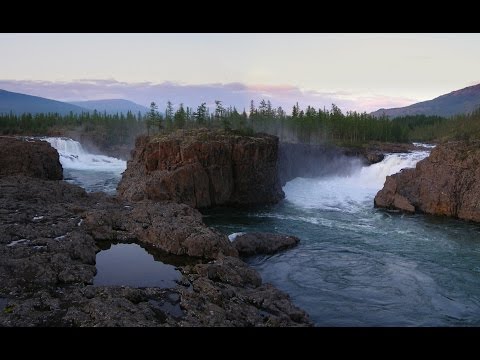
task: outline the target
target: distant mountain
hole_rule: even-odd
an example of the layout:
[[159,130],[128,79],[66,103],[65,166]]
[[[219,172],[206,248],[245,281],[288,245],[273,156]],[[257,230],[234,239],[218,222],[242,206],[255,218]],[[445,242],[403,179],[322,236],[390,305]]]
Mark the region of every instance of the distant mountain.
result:
[[0,114],[3,113],[7,114],[11,112],[18,115],[25,113],[58,113],[64,115],[71,112],[76,113],[80,113],[87,110],[79,106],[50,99],[2,90],[0,88]]
[[106,99],[102,100],[80,101],[70,102],[71,104],[85,108],[91,110],[96,110],[99,112],[105,112],[108,114],[122,113],[126,114],[130,110],[135,116],[139,111],[143,114],[150,110],[146,107],[128,100],[120,99]]
[[371,113],[371,115],[378,116],[384,114],[391,118],[399,116],[423,114],[426,115],[435,115],[447,117],[458,114],[467,113],[472,111],[480,107],[480,84],[478,84],[473,86],[467,87],[438,97],[430,100],[399,108],[381,109]]

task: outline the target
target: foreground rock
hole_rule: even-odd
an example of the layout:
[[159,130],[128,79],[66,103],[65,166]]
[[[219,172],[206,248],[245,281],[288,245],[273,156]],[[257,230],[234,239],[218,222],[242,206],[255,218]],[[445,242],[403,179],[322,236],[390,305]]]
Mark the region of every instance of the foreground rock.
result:
[[0,176],[11,175],[22,175],[53,180],[59,180],[63,179],[63,171],[59,159],[58,153],[48,142],[44,141],[21,138],[9,137],[0,136]]
[[480,170],[480,142],[451,142],[435,147],[429,157],[417,163],[416,169],[404,169],[400,173],[387,177],[384,188],[377,193],[374,202],[375,207],[391,209],[398,209],[411,212],[422,212],[437,215],[443,215],[480,222]]
[[292,305],[289,297],[269,284],[262,284],[261,279],[257,272],[249,267],[238,258],[226,257],[221,257],[214,262],[207,264],[200,264],[187,270],[187,277],[193,286],[193,291],[181,290],[182,301],[191,311],[185,316],[185,321],[197,323],[203,326],[306,326],[311,325],[304,311]]
[[136,201],[147,199],[159,201],[169,200],[186,204],[198,208],[220,205],[250,205],[279,202],[284,196],[277,175],[278,138],[269,135],[247,136],[203,129],[189,131],[181,130],[168,135],[152,137],[139,137],[130,161],[118,187],[118,195],[126,200]]
[[272,254],[294,247],[299,243],[300,239],[294,236],[283,235],[281,234],[258,232],[239,234],[232,243],[235,247],[240,255],[241,256],[250,256],[260,254]]
[[[306,314],[292,304],[287,295],[267,284],[263,284],[258,273],[236,257],[237,252],[225,236],[214,232],[201,223],[198,211],[181,204],[152,202],[131,203],[97,193],[88,194],[79,187],[59,181],[50,181],[22,176],[0,176],[0,312],[0,326],[281,326],[302,326],[311,325]],[[92,286],[95,273],[95,258],[100,242],[106,240],[117,242],[129,242],[148,243],[175,254],[182,254],[195,261],[196,265],[183,265],[179,267],[184,276],[177,286],[171,289],[147,288],[135,288],[127,286]]]

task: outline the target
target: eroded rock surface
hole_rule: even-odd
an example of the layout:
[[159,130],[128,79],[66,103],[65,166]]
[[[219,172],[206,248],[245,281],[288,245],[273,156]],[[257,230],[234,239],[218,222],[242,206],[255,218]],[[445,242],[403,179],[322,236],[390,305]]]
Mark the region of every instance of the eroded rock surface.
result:
[[377,194],[374,201],[376,207],[405,210],[411,212],[420,212],[448,216],[480,222],[480,142],[451,142],[435,147],[429,157],[417,163],[416,168],[412,169],[405,169],[398,173],[387,177],[384,187]]
[[122,179],[118,187],[118,195],[126,200],[136,201],[147,199],[159,201],[169,200],[186,204],[198,208],[203,208],[218,205],[252,205],[278,202],[285,196],[278,181],[277,168],[278,138],[268,135],[246,136],[204,129],[196,130],[180,130],[168,135],[149,137],[144,136],[137,139],[136,146]]

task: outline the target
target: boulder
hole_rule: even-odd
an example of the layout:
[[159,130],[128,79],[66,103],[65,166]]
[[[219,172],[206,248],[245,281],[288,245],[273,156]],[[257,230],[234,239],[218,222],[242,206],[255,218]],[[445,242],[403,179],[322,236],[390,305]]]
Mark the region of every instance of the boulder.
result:
[[250,256],[260,254],[273,254],[278,252],[295,246],[299,243],[300,239],[294,236],[262,232],[252,232],[238,235],[232,243],[235,247],[240,255],[241,256]]

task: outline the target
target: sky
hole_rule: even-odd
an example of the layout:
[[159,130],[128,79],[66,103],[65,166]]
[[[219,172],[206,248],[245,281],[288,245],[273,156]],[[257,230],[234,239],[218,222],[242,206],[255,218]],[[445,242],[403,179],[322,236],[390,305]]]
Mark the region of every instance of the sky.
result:
[[25,93],[65,101],[123,98],[148,106],[151,101],[158,102],[160,109],[169,99],[175,104],[196,106],[205,101],[210,105],[217,99],[240,109],[248,109],[251,98],[258,104],[262,98],[288,110],[297,100],[301,106],[328,107],[334,103],[344,110],[373,111],[382,108],[404,106],[429,99],[480,82],[480,34],[218,34],[91,34],[0,34],[0,89]]

